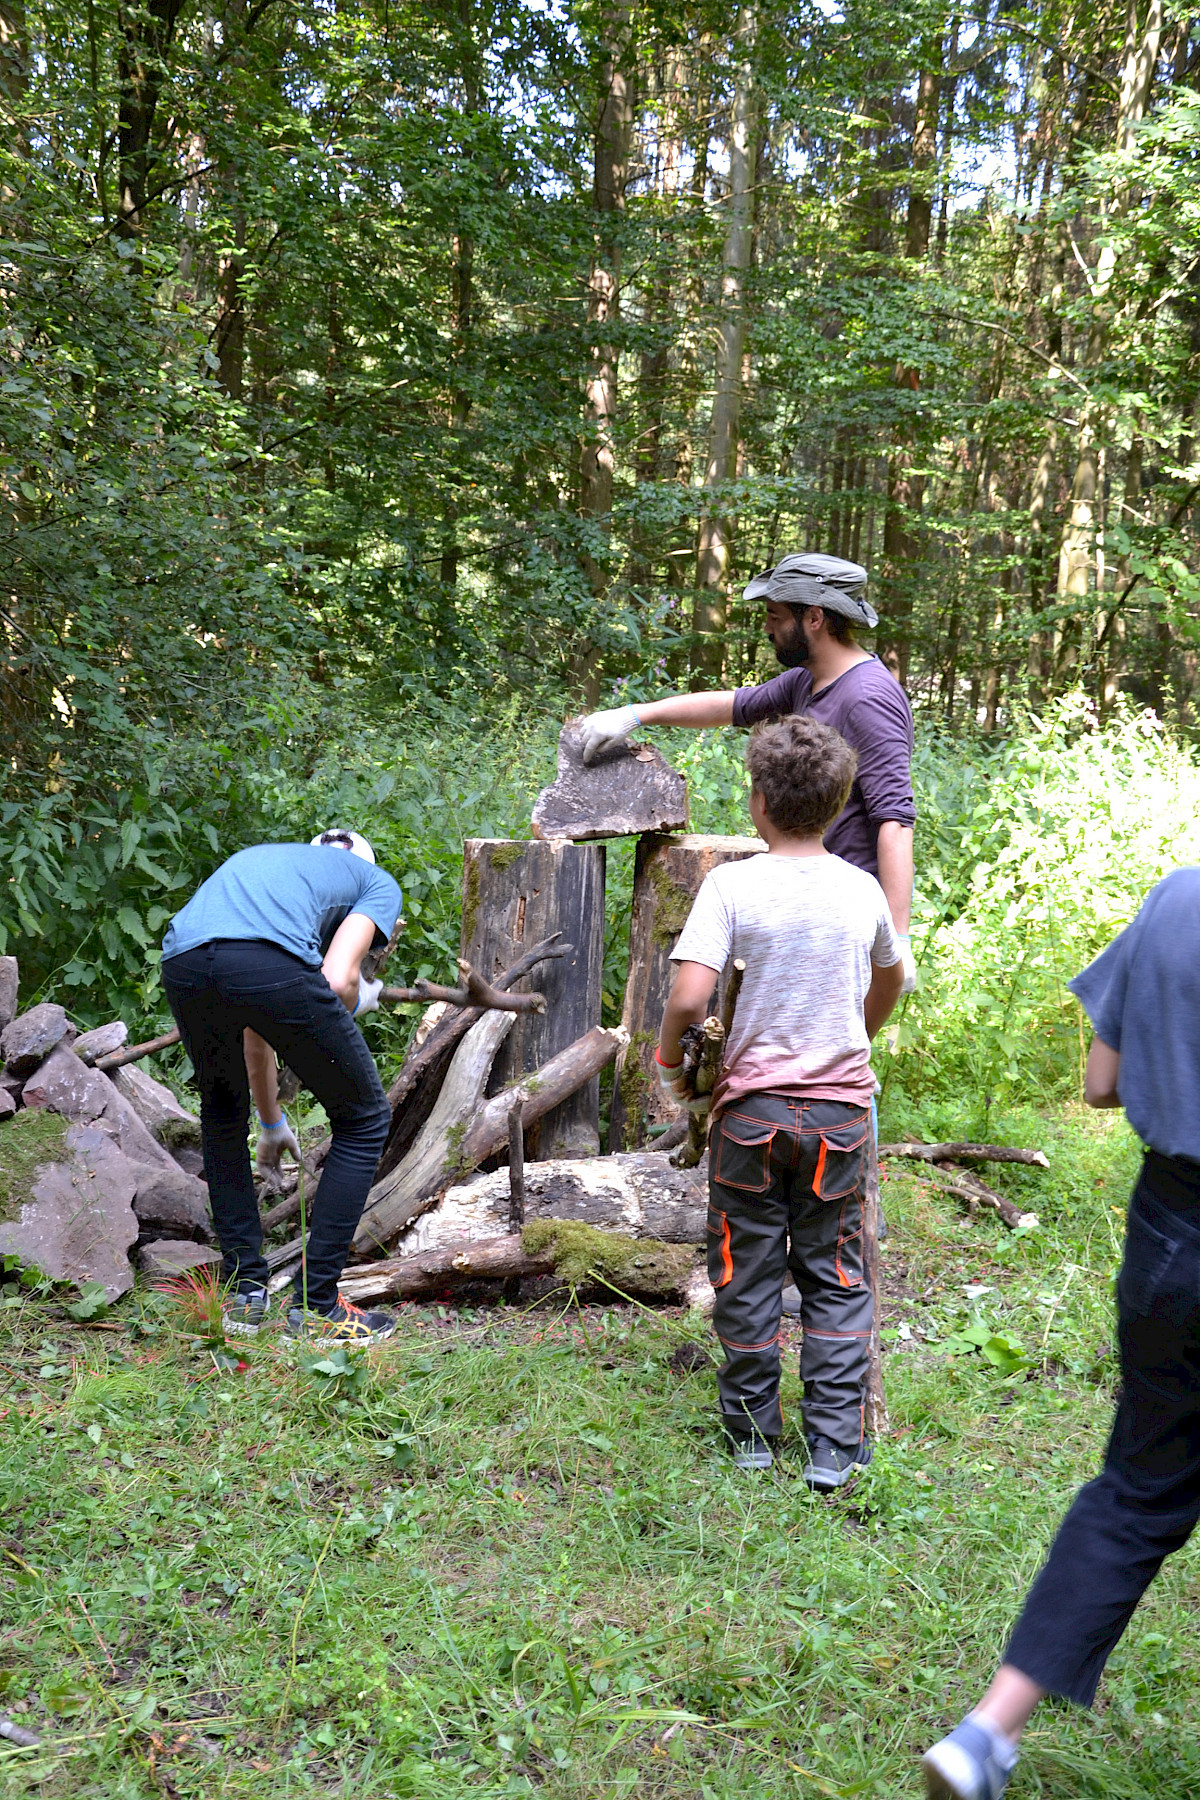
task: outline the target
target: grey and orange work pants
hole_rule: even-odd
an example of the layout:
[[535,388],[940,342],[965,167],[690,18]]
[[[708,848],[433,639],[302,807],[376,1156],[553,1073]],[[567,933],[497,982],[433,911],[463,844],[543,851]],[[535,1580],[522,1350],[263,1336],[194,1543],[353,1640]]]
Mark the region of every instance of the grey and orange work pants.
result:
[[721,1410],[726,1429],[737,1436],[754,1431],[769,1439],[781,1435],[779,1338],[784,1280],[789,1268],[801,1298],[803,1423],[807,1438],[822,1436],[847,1449],[862,1441],[873,1297],[864,1273],[862,1235],[870,1127],[869,1106],[761,1092],[737,1097],[715,1122],[710,1137],[708,1272],[715,1291],[714,1327],[727,1359],[717,1375]]

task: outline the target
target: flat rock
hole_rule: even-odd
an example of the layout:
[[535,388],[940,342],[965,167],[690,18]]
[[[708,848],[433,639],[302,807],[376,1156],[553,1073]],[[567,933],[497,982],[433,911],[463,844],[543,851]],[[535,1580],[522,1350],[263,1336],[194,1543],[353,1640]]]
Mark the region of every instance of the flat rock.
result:
[[171,1278],[194,1268],[208,1266],[220,1267],[222,1260],[220,1252],[195,1243],[175,1240],[163,1240],[142,1244],[137,1253],[138,1266],[143,1274],[153,1278]]
[[134,1210],[144,1235],[176,1240],[193,1240],[207,1244],[214,1240],[206,1185],[179,1168],[171,1169],[144,1166],[138,1169],[139,1178],[134,1200]]
[[17,1011],[19,979],[18,959],[10,955],[0,956],[0,1033],[15,1018]]
[[[665,1154],[640,1152],[579,1159],[555,1159],[525,1164],[526,1222],[543,1216],[576,1220],[600,1229],[667,1242],[700,1245],[706,1241],[707,1193],[707,1159],[694,1170],[674,1170]],[[509,1175],[506,1167],[449,1188],[436,1208],[415,1221],[401,1240],[398,1253],[406,1256],[459,1239],[472,1240],[501,1236],[509,1230]]]
[[18,1109],[18,1100],[8,1089],[0,1088],[0,1120],[11,1117]]
[[202,1150],[185,1145],[173,1148],[172,1155],[174,1163],[186,1173],[204,1182],[204,1162]]
[[116,1020],[83,1033],[74,1041],[72,1048],[76,1056],[88,1066],[93,1065],[98,1058],[120,1049],[128,1039],[128,1028],[122,1020]]
[[200,1144],[200,1119],[181,1105],[169,1088],[156,1080],[134,1063],[112,1069],[107,1076],[157,1140],[171,1148],[184,1144],[196,1147]]
[[0,1054],[7,1069],[15,1075],[28,1075],[64,1040],[70,1041],[76,1034],[62,1006],[51,1002],[42,1002],[10,1021],[0,1034]]
[[30,1198],[21,1205],[19,1215],[0,1225],[0,1251],[54,1281],[101,1284],[110,1303],[129,1290],[134,1280],[128,1254],[138,1235],[138,1223],[132,1207],[138,1172],[102,1128],[90,1125],[72,1125],[64,1135],[70,1160],[38,1165],[30,1184]]
[[60,1044],[25,1083],[22,1097],[26,1107],[47,1107],[75,1123],[102,1123],[113,1142],[134,1162],[171,1169],[177,1167],[169,1152],[159,1143],[110,1079],[80,1062],[71,1050]]
[[624,743],[590,766],[582,758],[582,722],[574,719],[564,726],[559,736],[557,780],[539,794],[532,815],[532,834],[539,839],[580,841],[687,829],[688,813],[686,781],[652,745]]

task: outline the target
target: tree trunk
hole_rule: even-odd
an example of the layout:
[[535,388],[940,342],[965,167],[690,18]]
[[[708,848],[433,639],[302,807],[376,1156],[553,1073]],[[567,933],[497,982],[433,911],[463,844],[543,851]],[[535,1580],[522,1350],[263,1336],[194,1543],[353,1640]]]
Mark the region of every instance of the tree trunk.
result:
[[[380,1262],[349,1273],[340,1284],[341,1291],[351,1302],[423,1298],[478,1280],[507,1280],[554,1274],[563,1254],[553,1238],[532,1253],[524,1247],[528,1232],[453,1245]],[[610,1234],[610,1257],[598,1256],[596,1261],[616,1263],[614,1274],[608,1278],[603,1267],[585,1270],[582,1277],[563,1275],[563,1285],[599,1287],[615,1302],[625,1297],[672,1303],[697,1303],[703,1271],[679,1249],[639,1245]],[[570,1256],[572,1248],[569,1234],[563,1247]],[[602,1239],[591,1240],[603,1251]]]
[[660,1023],[675,971],[668,958],[704,878],[713,867],[754,854],[763,848],[758,838],[690,835],[668,837],[648,834],[638,839],[630,922],[629,967],[621,1021],[630,1041],[616,1059],[608,1150],[634,1150],[646,1141],[649,1126],[670,1124],[680,1108],[664,1094],[658,1082],[654,1056]]
[[923,261],[928,253],[932,212],[932,183],[936,172],[937,154],[937,128],[940,105],[941,77],[940,69],[922,71],[919,76],[912,151],[912,165],[906,229],[905,256],[910,260]]
[[123,6],[118,9],[119,37],[117,60],[119,91],[118,138],[119,195],[117,227],[122,236],[136,236],[143,226],[152,165],[151,140],[167,57],[185,0],[148,0],[135,11]]
[[[618,351],[610,333],[619,316],[620,264],[619,219],[624,210],[629,136],[632,121],[633,80],[624,63],[628,54],[629,16],[625,5],[610,6],[603,27],[599,96],[594,135],[594,236],[588,295],[589,372],[587,379],[587,434],[581,458],[581,506],[586,515],[605,517],[611,512],[615,463],[614,427],[616,412]],[[602,591],[605,577],[594,565],[589,571],[594,592]]]
[[[551,963],[538,978],[546,999],[546,1014],[521,1017],[495,1063],[489,1089],[493,1094],[512,1079],[532,1071],[600,1022],[605,928],[604,903],[605,851],[603,845],[540,841],[468,840],[464,847],[462,956],[487,979],[519,957],[529,940],[538,941],[558,932],[575,947],[572,955]],[[527,1141],[527,1155],[591,1155],[599,1150],[599,1083],[595,1079],[550,1116]]]
[[735,70],[729,139],[729,186],[722,257],[721,301],[715,380],[704,487],[709,496],[700,527],[697,560],[697,596],[694,609],[695,671],[719,682],[724,666],[730,549],[734,525],[721,506],[720,489],[735,473],[740,421],[745,340],[745,279],[750,266],[753,216],[752,182],[755,163],[755,104],[753,62],[757,18],[752,6],[743,4],[734,41]]
[[[1071,661],[1091,585],[1097,517],[1099,463],[1109,422],[1109,409],[1101,402],[1087,397],[1080,408],[1078,449],[1069,510],[1060,547],[1058,586],[1059,602],[1071,606],[1074,616],[1065,620],[1058,636],[1056,663],[1064,670]],[[1136,0],[1128,0],[1115,147],[1120,154],[1128,154],[1134,145],[1137,128],[1149,104],[1164,22],[1164,0],[1150,0],[1144,29],[1139,36]],[[1128,182],[1119,183],[1101,214],[1101,228],[1109,227],[1090,280],[1092,308],[1086,351],[1080,367],[1085,380],[1105,358],[1110,328],[1112,288],[1119,252],[1111,230],[1128,211],[1132,197]]]

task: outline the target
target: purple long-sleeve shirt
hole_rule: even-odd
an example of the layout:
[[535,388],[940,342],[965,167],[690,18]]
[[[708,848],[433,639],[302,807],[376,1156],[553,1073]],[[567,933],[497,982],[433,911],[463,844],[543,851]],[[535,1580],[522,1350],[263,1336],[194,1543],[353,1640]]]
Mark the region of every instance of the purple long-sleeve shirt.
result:
[[814,695],[810,670],[803,668],[787,669],[761,685],[739,688],[734,695],[733,724],[743,726],[792,714],[808,714],[835,728],[857,752],[858,768],[847,805],[823,836],[826,849],[856,866],[878,876],[877,838],[879,826],[888,819],[907,826],[915,825],[916,813],[911,776],[914,721],[905,691],[876,656],[854,665]]

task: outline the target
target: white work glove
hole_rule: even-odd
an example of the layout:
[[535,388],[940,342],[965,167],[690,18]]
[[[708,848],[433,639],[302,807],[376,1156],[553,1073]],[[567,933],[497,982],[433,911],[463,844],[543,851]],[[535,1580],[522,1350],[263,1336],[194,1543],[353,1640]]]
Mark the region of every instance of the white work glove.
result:
[[897,933],[897,940],[900,947],[904,978],[901,990],[901,997],[914,993],[916,985],[916,968],[909,935]]
[[655,1058],[661,1088],[677,1105],[686,1106],[691,1113],[701,1119],[706,1117],[711,1108],[712,1098],[711,1093],[696,1095],[688,1091],[684,1060],[674,1065],[662,1064],[656,1049]]
[[586,717],[582,722],[583,741],[582,754],[584,763],[590,765],[599,757],[624,742],[641,723],[640,716],[631,704],[621,707],[598,711]]
[[382,979],[372,981],[359,974],[359,997],[352,1016],[358,1018],[379,1008],[379,999],[384,985]]
[[283,1153],[288,1152],[298,1164],[303,1160],[300,1145],[289,1125],[285,1115],[276,1124],[268,1125],[259,1119],[260,1133],[256,1149],[255,1160],[259,1169],[265,1171],[278,1171]]

